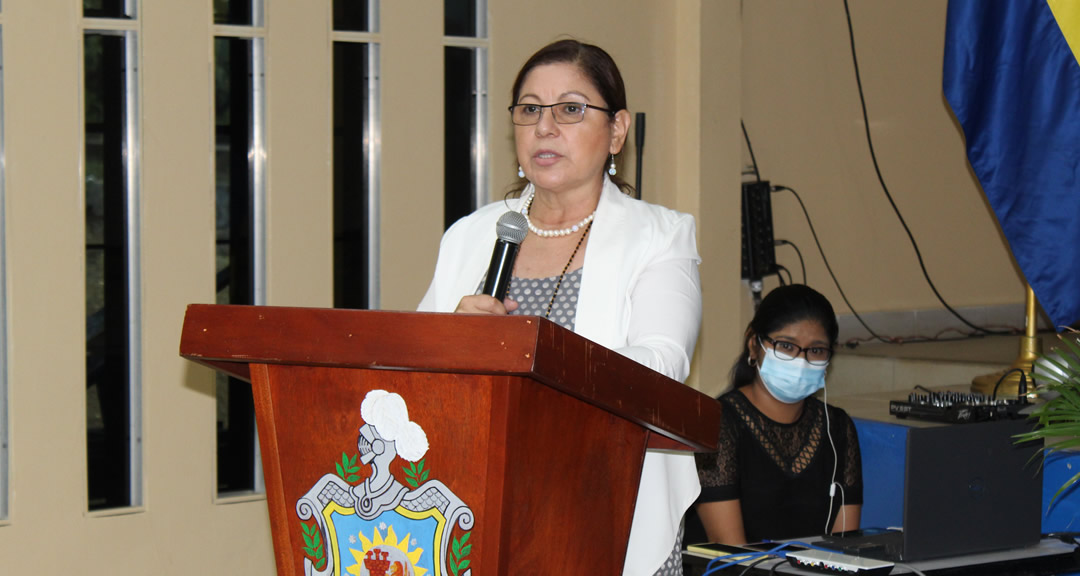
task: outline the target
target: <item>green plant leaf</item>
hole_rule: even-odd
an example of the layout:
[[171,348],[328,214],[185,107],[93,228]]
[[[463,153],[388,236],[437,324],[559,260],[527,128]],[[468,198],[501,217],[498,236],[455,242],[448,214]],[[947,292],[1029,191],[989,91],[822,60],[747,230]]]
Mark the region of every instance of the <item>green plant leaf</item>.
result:
[[1067,410],[1074,409],[1080,402],[1080,396],[1074,388],[1067,386],[1060,386],[1055,389],[1060,392],[1061,396],[1051,402],[1058,401],[1054,406],[1049,406],[1049,401],[1047,407],[1050,412],[1061,410]]
[[466,545],[462,546],[461,551],[461,555],[462,557],[467,556],[470,554],[471,550],[471,544]]
[[1059,452],[1071,451],[1080,445],[1077,441],[1073,440],[1071,441],[1061,441],[1052,443],[1044,448],[1043,452],[1048,455],[1055,454]]
[[1039,430],[1043,432],[1042,437],[1048,439],[1060,438],[1064,440],[1070,439],[1080,434],[1080,424],[1076,423],[1073,418],[1068,420],[1051,420]]
[[460,557],[460,551],[462,542],[455,538],[452,543],[452,548],[454,557]]
[[[1041,355],[1039,362],[1054,368],[1036,374],[1041,383],[1040,390],[1055,392],[1058,396],[1051,398],[1038,406],[1028,417],[1037,423],[1032,431],[1016,435],[1013,440],[1018,443],[1034,440],[1044,440],[1044,446],[1032,459],[1042,455],[1040,467],[1044,465],[1048,455],[1067,450],[1080,448],[1080,348],[1074,331],[1068,335],[1062,334],[1057,335],[1065,347],[1053,348],[1054,356]],[[1080,480],[1079,472],[1060,487],[1051,499],[1051,506],[1062,493]]]
[[1062,354],[1060,362],[1048,357],[1045,359],[1064,373],[1062,374],[1054,373],[1050,376],[1059,384],[1068,386],[1070,380],[1075,379],[1077,373],[1080,372],[1080,364],[1074,356]]
[[1079,472],[1067,480],[1062,485],[1056,492],[1049,503],[1048,508],[1052,507],[1057,498],[1070,487],[1075,484],[1080,480],[1080,472]]
[[1040,372],[1036,369],[1036,377],[1046,379],[1058,384],[1061,384],[1066,377],[1071,373],[1076,371],[1071,369],[1066,361],[1059,361],[1057,358],[1049,356],[1043,356],[1042,361],[1066,374],[1063,375],[1051,370]]
[[1080,344],[1072,337],[1067,337],[1063,334],[1058,334],[1059,339],[1069,350],[1074,358],[1080,357]]
[[459,564],[458,568],[461,570],[465,570],[469,565],[471,561],[466,559],[459,563]]

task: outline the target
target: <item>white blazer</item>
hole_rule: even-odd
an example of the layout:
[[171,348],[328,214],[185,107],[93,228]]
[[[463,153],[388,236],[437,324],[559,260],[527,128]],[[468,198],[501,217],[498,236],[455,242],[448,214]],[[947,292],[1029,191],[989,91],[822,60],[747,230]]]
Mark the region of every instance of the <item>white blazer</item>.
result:
[[[574,332],[677,380],[685,382],[699,331],[702,305],[694,217],[626,196],[606,177],[586,248]],[[682,517],[701,491],[692,454],[649,450],[646,454],[623,574],[651,576],[672,552]],[[432,282],[419,307],[419,311],[452,312],[463,296],[475,294],[487,270],[496,238],[495,228],[498,218],[508,210],[520,210],[521,198],[491,203],[455,223],[443,236]]]

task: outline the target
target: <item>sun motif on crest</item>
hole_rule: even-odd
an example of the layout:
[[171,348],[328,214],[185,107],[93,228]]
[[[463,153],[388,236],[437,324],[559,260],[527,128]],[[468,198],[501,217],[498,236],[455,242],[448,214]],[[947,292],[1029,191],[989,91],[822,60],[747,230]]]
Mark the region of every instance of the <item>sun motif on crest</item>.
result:
[[[409,545],[411,534],[407,534],[400,542],[393,527],[384,525],[386,532],[385,538],[377,526],[374,530],[374,535],[372,539],[367,538],[363,533],[359,533],[362,549],[349,548],[356,563],[345,568],[347,572],[355,576],[424,576],[428,570],[417,565],[424,550],[418,547],[410,550]],[[350,535],[350,541],[354,540]]]

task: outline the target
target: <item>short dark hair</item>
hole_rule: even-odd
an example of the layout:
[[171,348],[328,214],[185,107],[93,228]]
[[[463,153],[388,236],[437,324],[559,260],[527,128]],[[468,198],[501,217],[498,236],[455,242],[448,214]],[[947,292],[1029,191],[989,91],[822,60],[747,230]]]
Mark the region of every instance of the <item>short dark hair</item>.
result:
[[775,288],[762,300],[752,320],[745,331],[743,341],[743,349],[731,370],[730,377],[733,389],[752,383],[756,375],[756,368],[749,364],[751,337],[767,335],[780,330],[789,325],[805,320],[811,320],[821,325],[827,336],[830,346],[834,346],[838,337],[839,328],[833,307],[826,297],[808,286],[800,284],[792,284]]
[[627,109],[625,85],[618,68],[611,56],[600,47],[571,39],[565,39],[548,44],[532,55],[521,68],[514,82],[512,90],[512,103],[517,105],[521,89],[527,75],[535,68],[543,65],[559,63],[568,63],[578,66],[604,99],[606,108],[616,111]]

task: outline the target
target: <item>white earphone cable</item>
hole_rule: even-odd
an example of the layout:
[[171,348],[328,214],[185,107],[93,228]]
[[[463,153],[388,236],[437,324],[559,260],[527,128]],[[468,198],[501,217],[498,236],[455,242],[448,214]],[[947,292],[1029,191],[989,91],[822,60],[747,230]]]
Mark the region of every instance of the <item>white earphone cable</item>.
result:
[[828,522],[833,518],[831,516],[836,488],[839,486],[841,495],[841,505],[837,515],[841,518],[841,531],[847,531],[846,522],[846,517],[843,513],[843,509],[845,504],[845,497],[843,487],[836,482],[836,476],[838,465],[838,457],[834,441],[831,432],[827,400],[827,383],[823,388],[823,406],[825,417],[825,424],[826,432],[833,455],[833,467],[829,489],[829,502],[824,533],[827,534],[831,532],[831,527]]

